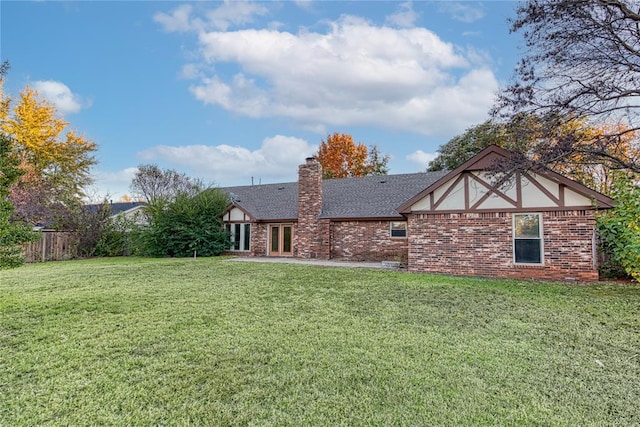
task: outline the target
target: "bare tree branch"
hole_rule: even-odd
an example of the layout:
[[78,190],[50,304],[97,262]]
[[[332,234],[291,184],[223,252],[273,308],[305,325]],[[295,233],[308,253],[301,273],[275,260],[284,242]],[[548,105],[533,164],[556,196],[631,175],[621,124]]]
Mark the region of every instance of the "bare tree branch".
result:
[[[640,150],[640,138],[637,131],[640,127],[640,4],[635,0],[528,0],[518,6],[515,18],[511,20],[511,31],[522,33],[527,50],[516,70],[514,81],[502,91],[493,110],[494,118],[510,120],[514,114],[533,114],[540,118],[549,120],[548,132],[537,135],[539,142],[533,146],[530,154],[541,162],[557,163],[580,157],[581,161],[594,163],[598,162],[640,173],[640,165],[635,156],[627,157],[628,152],[620,150],[616,143],[623,136],[633,152]],[[566,122],[576,118],[582,120],[586,127],[608,129],[610,133],[594,135],[577,128],[574,137],[555,135],[553,123]]]

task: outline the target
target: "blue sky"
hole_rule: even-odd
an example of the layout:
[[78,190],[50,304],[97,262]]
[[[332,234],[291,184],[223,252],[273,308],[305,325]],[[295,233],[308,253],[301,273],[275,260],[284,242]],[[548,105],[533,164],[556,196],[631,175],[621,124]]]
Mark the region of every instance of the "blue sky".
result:
[[0,56],[12,64],[4,90],[15,97],[28,84],[57,106],[71,126],[98,144],[95,184],[89,192],[92,199],[107,195],[115,201],[126,194],[137,164],[156,163],[221,186],[267,183],[296,180],[297,166],[315,152],[320,141],[332,132],[351,133],[358,142],[379,147],[380,151],[391,156],[389,173],[406,173],[424,170],[438,147],[470,126],[484,121],[498,89],[508,81],[519,58],[520,35],[508,33],[507,17],[513,16],[516,2],[478,1],[401,2],[283,1],[256,2],[48,1],[1,1]]

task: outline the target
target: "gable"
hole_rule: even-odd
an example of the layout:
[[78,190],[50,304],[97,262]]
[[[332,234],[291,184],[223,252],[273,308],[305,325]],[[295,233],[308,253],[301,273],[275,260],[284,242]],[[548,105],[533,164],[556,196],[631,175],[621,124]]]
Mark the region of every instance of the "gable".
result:
[[517,173],[495,184],[491,175],[484,171],[473,171],[460,173],[425,195],[410,206],[411,212],[420,211],[445,212],[450,211],[476,211],[546,209],[590,209],[593,205],[593,199],[570,188],[562,183],[554,181],[544,176],[532,173]]
[[250,216],[240,208],[236,206],[231,206],[226,212],[223,216],[223,222],[249,222],[252,220]]
[[501,178],[496,183],[496,178],[485,170],[498,159],[506,157],[509,152],[494,146],[491,146],[401,206],[398,211],[405,213],[425,211],[431,212],[492,211],[559,210],[580,209],[591,209],[595,206],[606,208],[613,206],[613,200],[578,183],[551,171],[539,173],[529,172],[513,172]]

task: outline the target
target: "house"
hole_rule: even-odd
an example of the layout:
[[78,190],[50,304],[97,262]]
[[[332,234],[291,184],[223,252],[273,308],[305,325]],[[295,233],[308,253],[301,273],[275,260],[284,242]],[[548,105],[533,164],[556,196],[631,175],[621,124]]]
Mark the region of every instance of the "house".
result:
[[552,171],[512,173],[496,183],[487,170],[493,163],[509,157],[510,152],[495,146],[490,146],[453,171],[322,180],[322,168],[315,158],[309,158],[299,167],[298,182],[225,188],[232,201],[222,219],[232,236],[232,253],[254,256],[289,256],[305,258],[366,260],[403,260],[409,271],[495,277],[594,280],[598,279],[595,210],[613,207],[612,199]]
[[[142,202],[108,202],[109,210],[109,215],[111,219],[120,218],[124,218],[133,221],[139,225],[146,225],[147,221],[144,210],[146,203]],[[97,213],[105,204],[89,204],[84,207],[91,213]]]

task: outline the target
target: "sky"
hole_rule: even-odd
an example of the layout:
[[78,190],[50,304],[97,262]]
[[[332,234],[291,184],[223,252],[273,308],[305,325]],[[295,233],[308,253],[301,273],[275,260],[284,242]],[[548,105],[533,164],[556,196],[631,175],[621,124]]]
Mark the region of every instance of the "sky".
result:
[[355,140],[390,156],[389,174],[423,172],[441,145],[486,119],[498,89],[508,83],[521,54],[521,36],[509,33],[508,17],[513,17],[517,3],[510,1],[274,1],[182,2],[158,1],[0,1],[0,58],[12,64],[3,90],[15,98],[26,85],[38,90],[78,132],[99,145],[92,174],[95,181],[87,193],[94,201],[106,197],[114,201],[131,192],[129,186],[139,164],[154,164],[181,172],[217,187],[295,181],[299,164],[315,153],[321,141],[334,132],[351,134]]

